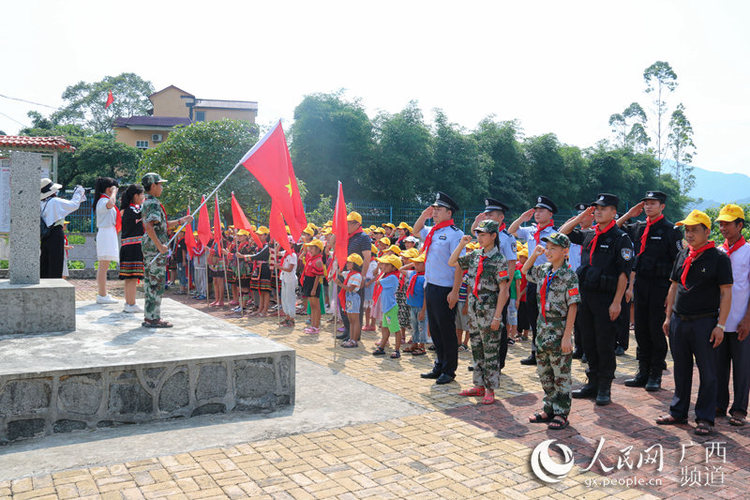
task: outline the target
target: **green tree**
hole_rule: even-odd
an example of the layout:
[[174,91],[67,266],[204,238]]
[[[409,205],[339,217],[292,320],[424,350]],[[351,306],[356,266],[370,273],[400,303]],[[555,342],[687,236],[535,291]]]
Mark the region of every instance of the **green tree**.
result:
[[[97,132],[108,133],[112,131],[114,119],[119,116],[145,115],[152,107],[148,96],[154,92],[154,87],[150,82],[133,73],[123,73],[116,76],[107,76],[99,82],[87,82],[81,81],[66,88],[62,95],[65,105],[51,116],[52,123],[83,125]],[[105,106],[109,90],[113,93],[114,101],[106,110]]]
[[[183,128],[176,128],[159,147],[146,150],[139,164],[137,179],[147,172],[157,172],[169,181],[168,187],[164,192],[162,202],[171,212],[184,211],[189,203],[194,209],[199,204],[202,195],[208,195],[258,140],[258,127],[250,122],[224,119],[220,121],[198,122]],[[269,205],[270,198],[254,177],[244,167],[239,167],[218,192],[223,213],[230,213],[230,198],[232,190],[245,211],[260,204]]]
[[[562,153],[562,147],[557,138],[554,134],[547,134],[526,139],[524,143],[525,156],[529,165],[528,177],[529,181],[529,197],[526,207],[533,205],[532,201],[539,195],[549,196],[563,211],[579,202],[578,186],[582,180],[574,178],[575,170],[568,169],[565,158]],[[573,162],[569,166],[574,167]]]
[[685,195],[693,188],[695,181],[691,164],[695,150],[692,125],[685,115],[685,106],[680,102],[672,114],[669,123],[669,131],[668,140],[669,148],[672,153],[674,162],[673,169],[682,194]]
[[374,149],[373,128],[370,120],[359,101],[347,101],[341,91],[333,94],[315,94],[306,96],[295,109],[294,116],[295,121],[291,131],[292,143],[291,154],[295,172],[299,178],[305,181],[308,189],[308,201],[316,202],[321,194],[335,194],[339,180],[345,184],[346,195],[354,199],[366,197],[370,188],[359,173],[368,171]]
[[[99,134],[95,136],[81,138],[76,150],[72,156],[71,161],[59,164],[58,173],[59,179],[65,181],[66,185],[80,184],[86,186],[93,186],[97,177],[112,177],[121,181],[126,182],[134,178],[142,154],[140,150],[131,146],[117,142],[110,135]],[[67,155],[60,155],[61,159]]]
[[519,140],[520,132],[520,124],[516,121],[497,122],[490,116],[481,121],[473,134],[479,148],[481,161],[488,178],[488,196],[501,200],[509,206],[514,214],[518,214],[527,207],[529,195],[526,179],[528,167],[524,153],[523,147]]
[[646,86],[646,93],[655,93],[654,100],[657,118],[656,133],[656,152],[659,163],[659,173],[664,158],[663,123],[665,119],[668,109],[666,98],[667,93],[674,91],[678,85],[677,80],[677,76],[668,62],[662,61],[657,61],[644,70],[643,76]]

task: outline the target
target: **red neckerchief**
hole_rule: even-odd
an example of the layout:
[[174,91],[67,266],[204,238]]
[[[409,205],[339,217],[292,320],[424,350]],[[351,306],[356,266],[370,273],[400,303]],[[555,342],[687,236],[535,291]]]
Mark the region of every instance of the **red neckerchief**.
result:
[[320,260],[322,264],[322,254],[319,254],[313,255],[308,255],[304,268],[303,272],[303,276],[311,277],[315,277],[323,275],[322,269],[316,269],[314,264]]
[[710,241],[698,249],[693,249],[690,245],[688,255],[684,261],[683,270],[681,277],[681,282],[684,288],[687,289],[686,282],[687,275],[692,263],[701,253],[710,248],[716,247],[714,241]]
[[411,276],[407,290],[406,295],[407,298],[414,294],[414,291],[416,283],[418,276],[421,276],[425,274],[423,270],[422,272],[416,272]]
[[373,304],[376,304],[382,293],[382,286],[380,281],[388,277],[389,276],[398,274],[398,271],[394,271],[381,276],[380,276],[375,284],[373,291]]
[[649,217],[647,217],[647,224],[644,230],[643,234],[641,238],[640,251],[638,255],[640,255],[644,252],[646,245],[650,228],[654,224],[664,218],[663,214],[653,220]]
[[[64,245],[67,247],[69,244],[68,238],[66,234],[64,234]],[[65,251],[66,259],[69,255],[69,250],[66,248]]]
[[193,257],[196,257],[201,255],[204,253],[205,249],[200,241],[197,241],[195,246],[193,249],[192,253]]
[[605,228],[604,230],[601,230],[598,224],[595,227],[595,235],[591,242],[590,249],[590,257],[589,264],[592,264],[593,254],[595,250],[598,238],[601,234],[605,234],[616,225],[614,218]]
[[499,233],[506,229],[506,225],[504,222],[503,224],[499,226],[498,230],[498,234]]
[[343,307],[346,308],[346,292],[345,288],[348,284],[351,278],[355,275],[362,275],[358,272],[353,270],[350,271],[345,280],[342,287],[339,292],[338,295],[339,300]]
[[363,233],[363,231],[361,225],[358,229],[348,235],[348,240],[349,240],[354,236],[357,234],[362,233]]
[[746,244],[746,240],[742,236],[730,247],[727,240],[725,240],[722,246],[726,252],[728,257],[729,256],[741,247]]
[[536,233],[535,231],[534,238],[536,242],[536,245],[539,245],[540,243],[541,232],[546,229],[546,228],[551,227],[554,225],[554,220],[550,219],[549,223],[545,225],[541,226],[537,226]]
[[483,265],[484,261],[487,257],[486,255],[482,254],[480,258],[475,279],[473,291],[473,296],[478,297],[479,286],[480,282],[481,275],[483,271]]
[[427,257],[428,253],[432,240],[434,234],[437,230],[454,225],[454,219],[450,219],[440,223],[432,227],[432,228],[426,237],[423,247],[423,251],[425,254],[425,258]]
[[409,235],[403,235],[399,237],[396,242],[397,245],[403,241]]

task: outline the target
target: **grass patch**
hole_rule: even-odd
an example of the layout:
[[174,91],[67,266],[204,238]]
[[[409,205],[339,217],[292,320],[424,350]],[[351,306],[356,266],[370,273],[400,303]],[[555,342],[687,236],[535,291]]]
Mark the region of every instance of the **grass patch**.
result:
[[9,260],[0,260],[0,269],[8,269],[9,266],[8,261]]

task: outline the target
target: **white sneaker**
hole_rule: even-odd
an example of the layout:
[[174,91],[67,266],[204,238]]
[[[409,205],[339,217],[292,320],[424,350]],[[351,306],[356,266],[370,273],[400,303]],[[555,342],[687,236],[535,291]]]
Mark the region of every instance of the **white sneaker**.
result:
[[108,294],[109,295],[103,296],[101,296],[97,295],[96,303],[99,304],[115,304],[119,302]]
[[124,307],[123,312],[128,313],[139,313],[144,312],[142,308],[136,304],[132,304],[132,305],[126,303]]

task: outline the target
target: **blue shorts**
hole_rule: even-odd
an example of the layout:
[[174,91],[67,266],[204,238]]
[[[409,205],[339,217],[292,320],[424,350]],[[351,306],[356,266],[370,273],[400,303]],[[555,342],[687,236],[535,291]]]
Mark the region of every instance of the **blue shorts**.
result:
[[361,309],[361,299],[359,293],[346,293],[346,304],[345,309],[348,314],[360,313]]

